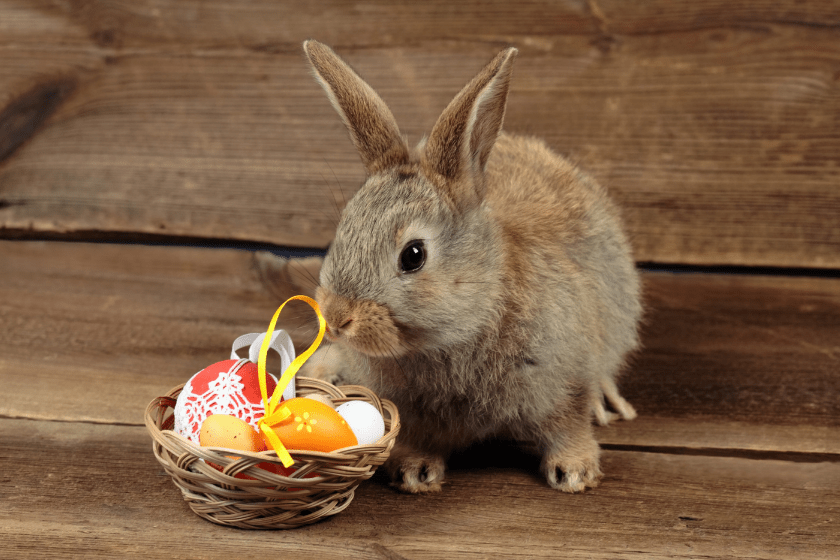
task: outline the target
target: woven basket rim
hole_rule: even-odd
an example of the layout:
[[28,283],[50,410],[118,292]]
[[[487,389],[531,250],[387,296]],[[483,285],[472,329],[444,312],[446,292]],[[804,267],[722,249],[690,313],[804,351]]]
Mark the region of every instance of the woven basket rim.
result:
[[[365,400],[374,405],[383,417],[386,425],[385,433],[378,441],[368,444],[351,446],[328,452],[288,449],[293,458],[297,455],[303,455],[327,459],[345,455],[349,452],[374,446],[378,447],[397,437],[400,427],[399,413],[395,404],[387,399],[381,399],[372,391],[362,386],[356,385],[335,386],[321,380],[300,376],[295,379],[299,382],[297,390],[304,389],[305,393],[298,396],[305,396],[316,391],[306,389],[331,389],[328,394],[336,405],[353,400]],[[218,450],[263,460],[277,458],[276,453],[272,450],[260,452],[251,452],[219,447],[202,447],[172,430],[161,430],[154,421],[155,410],[162,405],[162,400],[175,399],[187,383],[183,383],[171,389],[164,395],[153,399],[147,406],[144,416],[145,424],[153,439],[158,439],[157,434],[165,434],[170,438],[181,440],[185,446],[194,448],[199,455],[202,450]]]

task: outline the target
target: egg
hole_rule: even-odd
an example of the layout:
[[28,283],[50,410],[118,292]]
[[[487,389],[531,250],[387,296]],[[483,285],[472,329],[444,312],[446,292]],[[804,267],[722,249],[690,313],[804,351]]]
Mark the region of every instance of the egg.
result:
[[[247,360],[226,360],[209,366],[192,376],[185,385],[178,397],[174,409],[174,431],[199,445],[199,432],[202,424],[208,416],[216,414],[236,416],[256,428],[258,420],[264,416],[264,408],[259,385],[257,365]],[[276,386],[276,379],[270,374],[266,374],[267,395],[272,395]]]
[[384,420],[377,408],[368,402],[355,400],[349,401],[337,407],[336,412],[347,422],[357,439],[359,445],[365,445],[374,443],[384,436],[385,430]]
[[357,440],[352,430],[345,419],[329,406],[318,401],[304,397],[287,400],[282,404],[290,409],[291,415],[286,419],[276,424],[271,427],[288,450],[304,450],[329,452],[346,447],[357,445]]
[[[216,447],[253,452],[259,452],[267,450],[267,446],[258,432],[248,423],[234,416],[221,414],[215,414],[207,417],[202,424],[199,435],[200,445],[204,447]],[[283,466],[270,463],[259,463],[257,467],[279,474],[288,474]],[[253,477],[238,473],[236,478],[253,480]],[[216,469],[222,470],[221,466],[207,462]],[[234,459],[239,457],[233,455],[227,457]]]
[[303,397],[310,399],[320,402],[334,409],[336,408],[332,400],[329,396],[319,393],[312,393]]
[[222,414],[215,414],[207,417],[202,424],[199,435],[199,442],[202,447],[219,447],[247,451],[257,452],[267,450],[266,446],[260,434],[248,423],[234,416]]

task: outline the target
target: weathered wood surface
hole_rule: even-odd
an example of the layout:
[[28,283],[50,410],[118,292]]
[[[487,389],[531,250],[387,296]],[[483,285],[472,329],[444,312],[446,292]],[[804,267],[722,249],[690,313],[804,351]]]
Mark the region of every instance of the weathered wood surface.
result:
[[[5,398],[0,403],[0,415],[50,419],[141,424],[144,405],[165,388],[171,388],[206,366],[229,357],[231,343],[241,334],[264,331],[284,294],[264,289],[248,252],[135,246],[15,242],[0,242],[0,336],[9,350],[0,355],[1,384]],[[306,312],[305,305],[293,302],[281,323],[299,341],[302,331],[295,331],[297,317]],[[97,391],[106,386],[113,398],[93,406]],[[64,397],[42,407],[44,394],[57,393]]]
[[[280,301],[299,290],[266,280],[248,251],[101,244],[1,241],[0,250],[0,338],[5,344],[0,360],[0,416],[139,425],[146,403],[207,365],[228,357],[231,342],[242,333],[263,331]],[[840,453],[840,375],[840,280],[751,276],[645,273],[644,278],[649,310],[643,330],[644,348],[621,381],[624,393],[642,415],[633,423],[619,423],[598,433],[602,442],[640,446],[731,447],[754,450]],[[314,335],[311,310],[292,302],[289,315],[280,319],[299,345],[307,345]],[[102,387],[114,398],[92,405]],[[52,392],[64,396],[43,407],[43,396]]]
[[[443,493],[421,497],[398,494],[378,475],[360,487],[349,510],[317,525],[286,532],[251,532],[218,527],[194,516],[154,459],[141,416],[147,402],[212,362],[227,358],[229,345],[238,334],[263,330],[280,300],[294,290],[267,281],[248,251],[76,243],[2,241],[0,245],[0,389],[0,557],[136,558],[227,558],[238,555],[288,554],[293,557],[398,559],[499,557],[514,558],[836,558],[840,552],[840,422],[838,411],[840,338],[840,280],[749,276],[648,273],[644,275],[650,309],[644,331],[645,347],[623,379],[623,391],[640,412],[639,419],[599,430],[605,477],[600,487],[580,496],[561,495],[548,488],[537,473],[537,458],[503,443],[485,444],[454,458]],[[304,308],[285,321],[301,345],[313,334]]]
[[63,2],[0,0],[0,235],[84,238],[113,235],[168,235],[267,242],[295,246],[325,246],[332,237],[337,209],[362,181],[362,169],[339,120],[311,78],[300,53],[300,42],[311,35],[334,45],[384,95],[411,140],[420,139],[450,98],[503,44],[520,47],[506,124],[508,130],[542,136],[610,187],[624,207],[639,261],[673,263],[840,267],[840,9],[835,2],[601,1],[511,3],[507,2],[235,2]]
[[396,493],[378,475],[361,486],[348,510],[322,523],[285,532],[247,531],[218,527],[193,515],[152,455],[145,428],[6,419],[0,421],[0,465],[0,556],[7,558],[189,558],[276,557],[332,559],[549,558],[702,558],[831,559],[840,553],[840,465],[836,463],[805,463],[612,451],[604,452],[603,465],[607,473],[600,487],[580,496],[562,495],[548,488],[536,473],[536,460],[468,458],[449,472],[449,483],[439,495],[411,496]]

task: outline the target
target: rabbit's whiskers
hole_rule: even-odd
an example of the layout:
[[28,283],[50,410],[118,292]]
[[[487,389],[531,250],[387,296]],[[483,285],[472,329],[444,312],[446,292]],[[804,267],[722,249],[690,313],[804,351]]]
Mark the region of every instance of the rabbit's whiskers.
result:
[[297,271],[298,271],[310,281],[313,289],[317,287],[320,283],[307,268],[298,262],[291,258],[288,262],[289,265],[295,265]]

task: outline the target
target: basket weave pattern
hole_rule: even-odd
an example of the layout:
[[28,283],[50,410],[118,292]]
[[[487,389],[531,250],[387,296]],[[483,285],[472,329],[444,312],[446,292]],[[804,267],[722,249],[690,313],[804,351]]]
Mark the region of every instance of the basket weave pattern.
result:
[[[341,512],[348,507],[359,484],[373,475],[375,471],[389,456],[399,429],[399,415],[395,405],[361,386],[335,386],[316,379],[296,377],[297,396],[319,393],[330,397],[337,406],[350,400],[368,401],[379,410],[385,420],[385,435],[374,444],[353,446],[330,453],[290,450],[296,471],[286,477],[256,466],[261,463],[282,464],[274,451],[256,453],[198,446],[172,430],[174,405],[183,385],[174,388],[167,395],[154,399],[145,410],[145,422],[153,440],[153,453],[181,491],[185,500],[196,514],[217,524],[242,528],[265,529],[281,529],[298,527]],[[243,474],[253,479],[235,478]],[[220,471],[207,463],[219,466]]]

